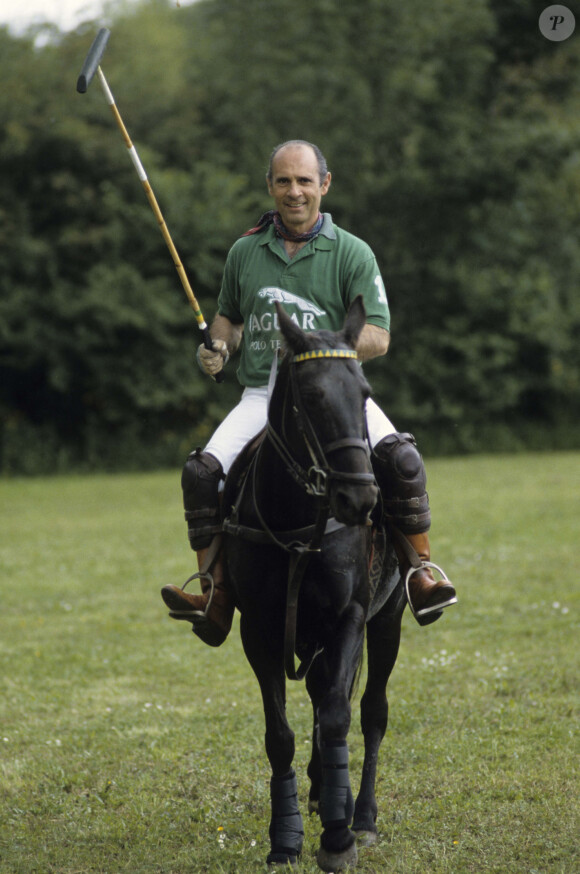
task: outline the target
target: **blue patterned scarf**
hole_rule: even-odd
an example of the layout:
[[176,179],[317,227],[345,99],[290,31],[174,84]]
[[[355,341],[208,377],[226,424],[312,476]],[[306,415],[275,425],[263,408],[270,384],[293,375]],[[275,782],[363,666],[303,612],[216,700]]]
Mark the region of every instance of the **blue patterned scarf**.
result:
[[311,230],[303,233],[294,233],[286,228],[281,219],[279,212],[275,210],[269,210],[260,217],[256,226],[245,232],[242,236],[247,236],[259,233],[266,229],[269,225],[274,224],[276,234],[286,240],[294,242],[306,242],[312,239],[318,235],[322,227],[324,219],[323,215],[319,212],[317,221]]

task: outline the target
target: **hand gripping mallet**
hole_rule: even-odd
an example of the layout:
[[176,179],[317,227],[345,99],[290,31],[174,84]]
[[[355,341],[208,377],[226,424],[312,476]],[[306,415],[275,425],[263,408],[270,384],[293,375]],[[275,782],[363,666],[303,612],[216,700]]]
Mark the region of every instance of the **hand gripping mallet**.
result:
[[[101,28],[91,46],[77,81],[77,91],[85,94],[96,72],[99,78],[104,94],[123,137],[131,158],[171,255],[185,292],[195,315],[206,348],[212,351],[213,345],[208,326],[204,319],[201,309],[192,289],[148,179],[147,175],[126,129],[100,65],[110,34],[108,28]],[[224,378],[223,370],[214,375],[217,382],[222,382]]]

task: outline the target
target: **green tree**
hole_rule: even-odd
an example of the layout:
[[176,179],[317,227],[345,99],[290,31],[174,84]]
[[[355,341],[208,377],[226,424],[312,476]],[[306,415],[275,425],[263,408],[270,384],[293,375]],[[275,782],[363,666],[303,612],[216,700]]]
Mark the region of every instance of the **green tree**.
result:
[[[334,179],[326,204],[338,223],[369,241],[386,278],[393,319],[393,342],[387,358],[367,366],[377,397],[400,428],[415,430],[425,450],[449,451],[577,444],[580,378],[577,229],[580,209],[580,62],[574,38],[553,44],[537,30],[543,3],[489,0],[360,0],[356,5],[327,0],[205,0],[181,9],[163,0],[147,0],[137,5],[109,6],[112,33],[103,66],[129,132],[138,149],[179,252],[207,318],[214,316],[223,262],[231,243],[269,204],[264,179],[270,148],[289,137],[316,141],[327,155]],[[197,329],[153,216],[96,80],[83,97],[75,92],[76,77],[98,25],[92,22],[67,35],[50,26],[17,38],[0,28],[0,464],[3,471],[55,469],[66,465],[117,466],[177,463],[195,442],[202,442],[239,393],[232,374],[220,389],[199,374],[194,361]]]

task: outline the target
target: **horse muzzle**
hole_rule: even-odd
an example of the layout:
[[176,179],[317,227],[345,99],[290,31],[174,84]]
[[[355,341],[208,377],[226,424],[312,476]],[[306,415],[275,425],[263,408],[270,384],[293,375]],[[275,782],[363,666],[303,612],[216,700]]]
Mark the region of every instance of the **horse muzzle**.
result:
[[330,504],[332,513],[339,522],[350,526],[365,525],[377,501],[379,492],[376,483],[372,474],[351,474],[348,480],[343,480],[344,474],[330,483]]

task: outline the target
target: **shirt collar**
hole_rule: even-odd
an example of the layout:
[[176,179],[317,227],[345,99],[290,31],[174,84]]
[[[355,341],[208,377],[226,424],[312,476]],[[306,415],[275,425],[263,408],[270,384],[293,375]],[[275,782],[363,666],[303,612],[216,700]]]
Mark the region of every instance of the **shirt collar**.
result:
[[319,236],[322,235],[331,240],[336,240],[336,235],[332,221],[332,217],[330,213],[324,213],[323,215],[324,219],[322,227],[319,233]]
[[[320,237],[324,237],[329,240],[333,241],[337,239],[332,220],[332,217],[330,213],[323,213],[324,222],[318,235],[314,240],[315,244],[318,246],[319,242],[324,244],[320,248],[327,248],[323,241],[320,240]],[[261,234],[260,245],[267,245],[276,239],[275,229],[271,224],[266,231],[267,232]]]

